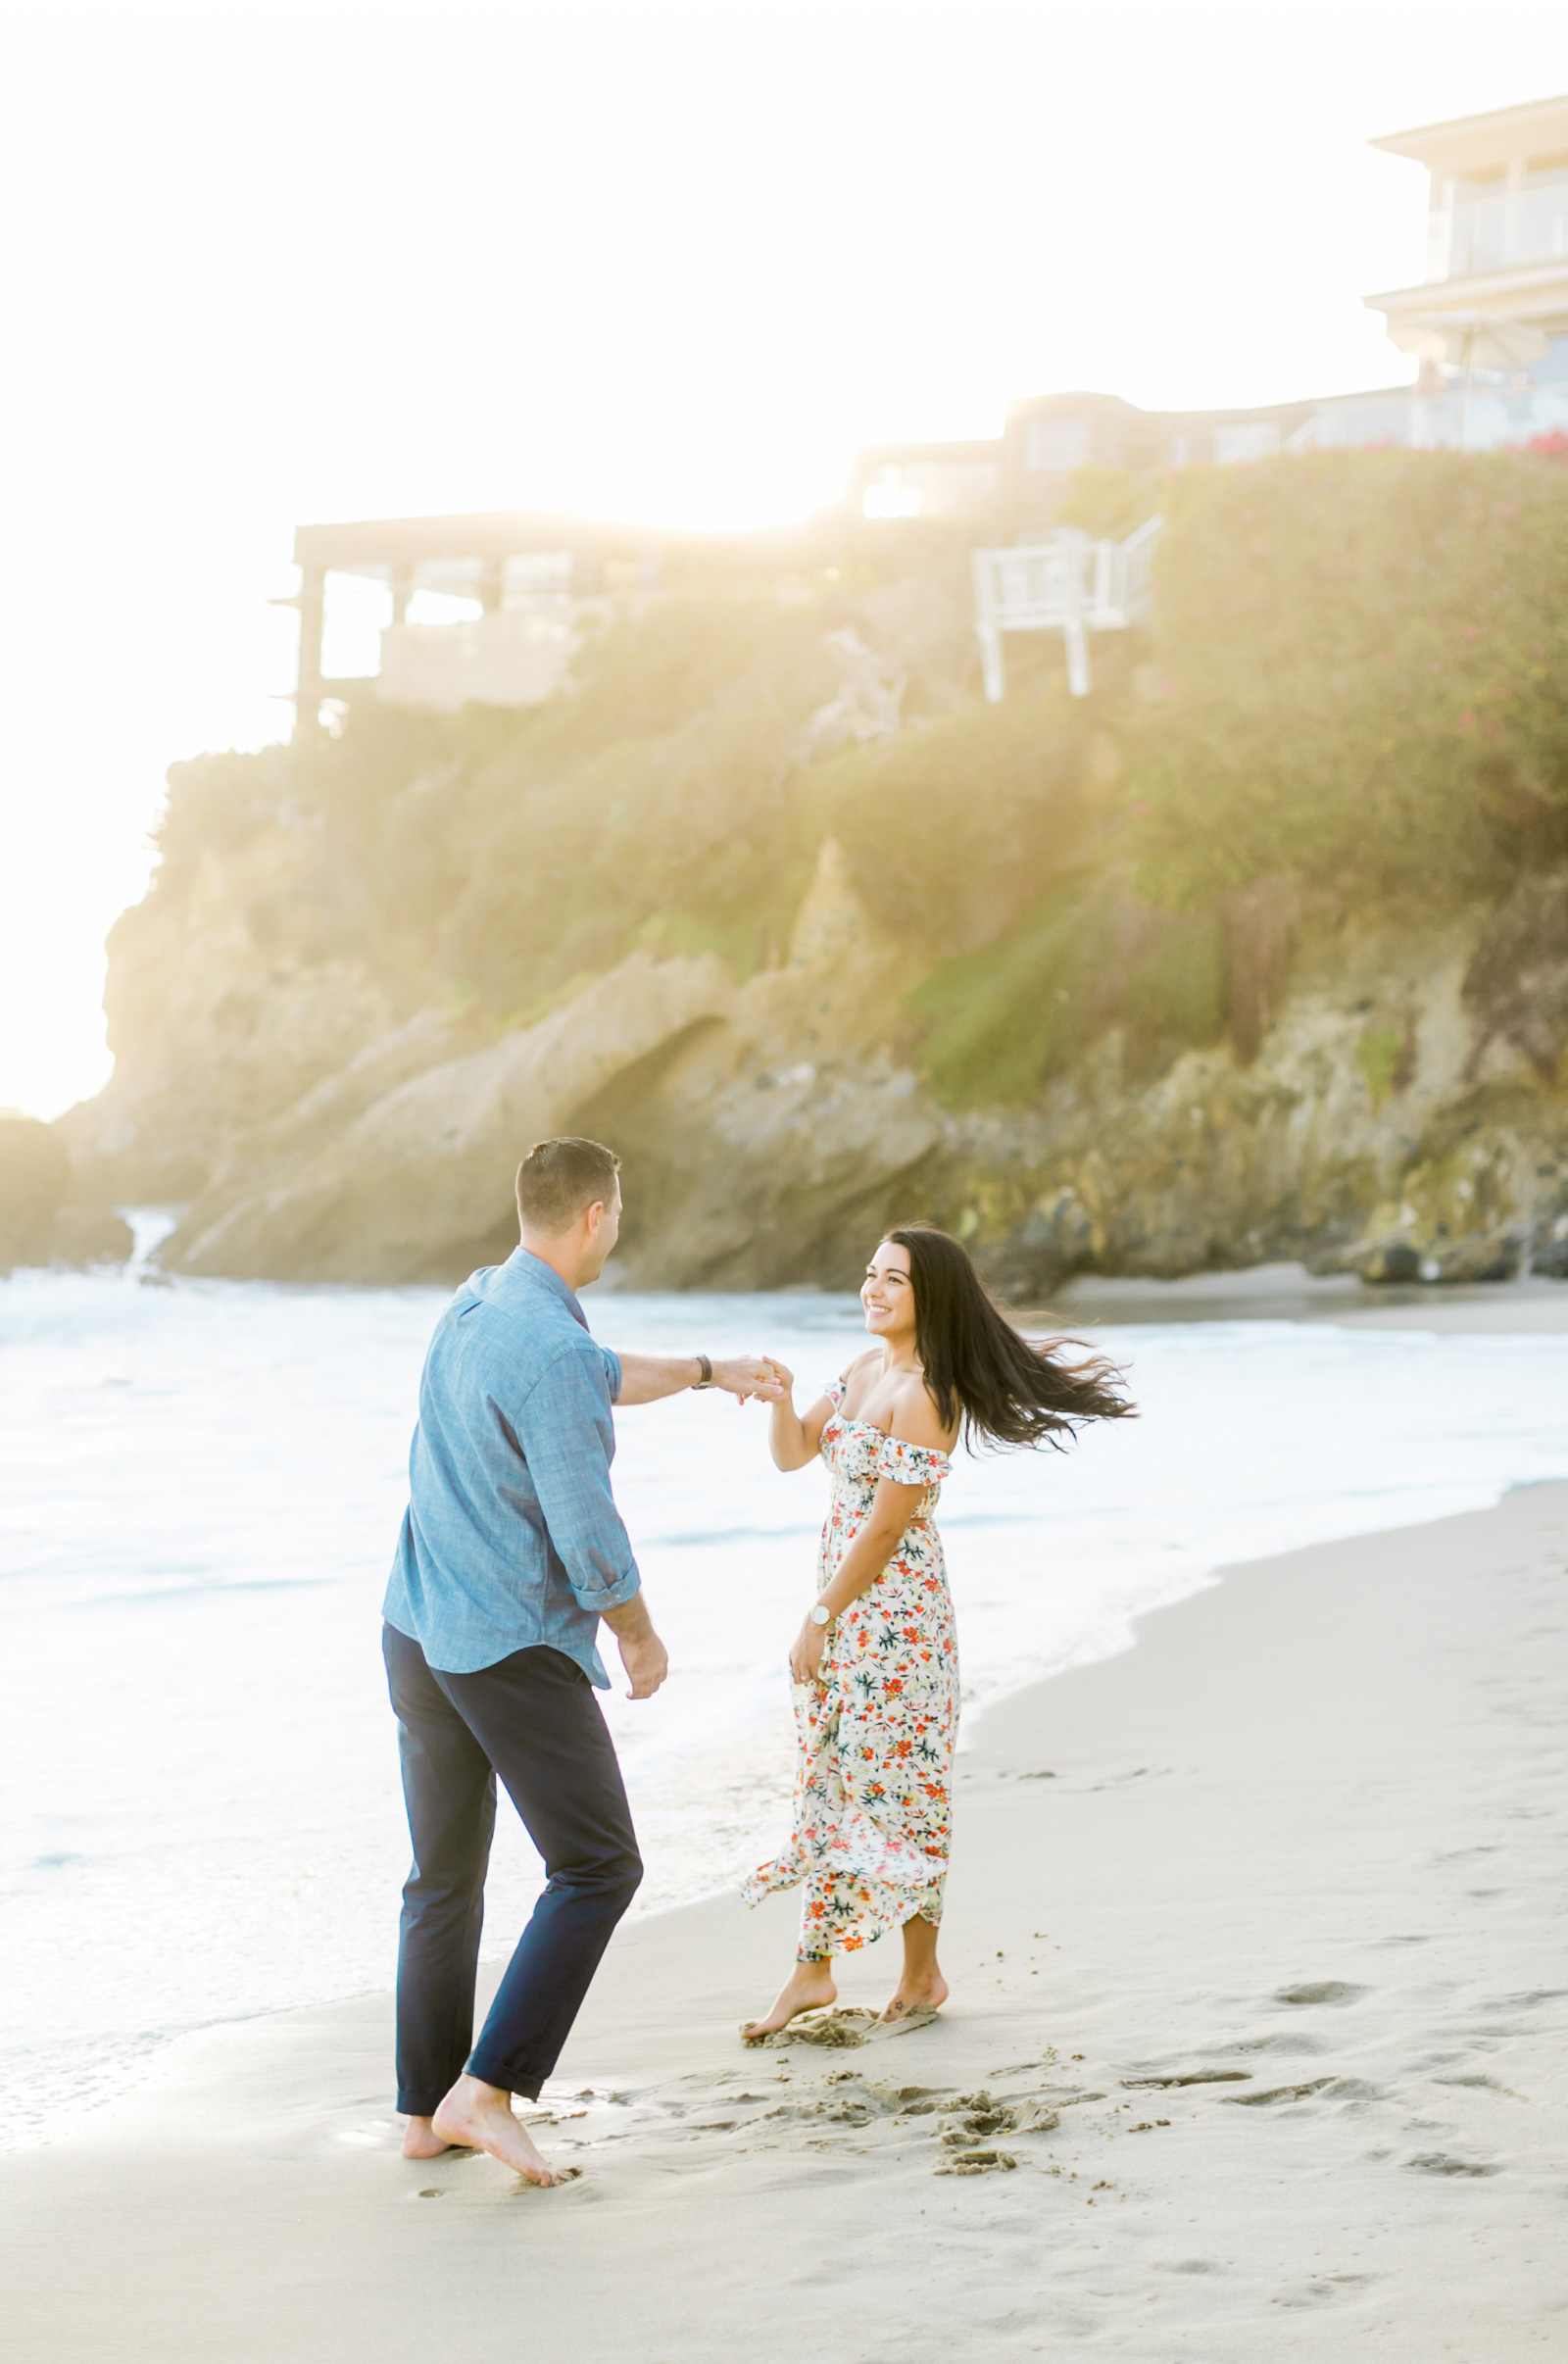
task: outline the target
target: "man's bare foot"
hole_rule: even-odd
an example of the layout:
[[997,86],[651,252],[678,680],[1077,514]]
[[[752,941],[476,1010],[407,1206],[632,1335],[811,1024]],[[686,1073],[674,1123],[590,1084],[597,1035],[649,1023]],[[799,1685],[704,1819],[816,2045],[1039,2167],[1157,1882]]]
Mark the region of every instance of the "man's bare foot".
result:
[[785,2027],[794,2018],[806,2012],[830,2005],[837,1999],[837,1991],[825,1962],[798,1962],[771,2009],[765,2016],[744,2027],[741,2032],[744,2043],[753,2043]]
[[402,2154],[405,2158],[427,2159],[441,2155],[451,2146],[448,2141],[433,2132],[432,2120],[427,2117],[411,2116],[407,2122],[402,2143]]
[[559,2180],[512,2110],[510,2093],[464,2073],[441,2102],[430,2122],[432,2136],[439,2143],[482,2149],[528,2182],[549,2189]]
[[921,1979],[912,1979],[906,1974],[878,2023],[886,2027],[917,2014],[934,2014],[949,1997],[950,1989],[939,1971]]

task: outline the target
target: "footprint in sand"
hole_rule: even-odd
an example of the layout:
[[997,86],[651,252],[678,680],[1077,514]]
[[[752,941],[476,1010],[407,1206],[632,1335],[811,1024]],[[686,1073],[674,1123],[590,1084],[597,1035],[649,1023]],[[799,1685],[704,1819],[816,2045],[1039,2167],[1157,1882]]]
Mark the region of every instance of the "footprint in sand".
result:
[[1185,2088],[1210,2084],[1250,2081],[1252,2073],[1237,2070],[1204,2069],[1178,2073],[1154,2074],[1120,2079],[1123,2090]]
[[1230,2105],[1254,2107],[1302,2100],[1341,2081],[1330,2078],[1322,2078],[1298,2084],[1272,2089],[1246,2095],[1223,2095],[1220,2100]]
[[780,2029],[748,2041],[747,2049],[783,2048],[797,2043],[832,2049],[850,2048],[902,2036],[935,2021],[941,2014],[934,2008],[918,2007],[888,2023],[864,2008],[849,2008],[802,2015]]
[[990,2148],[975,2148],[960,2152],[939,2165],[935,2171],[938,2175],[972,2175],[994,2171],[1011,2171],[1016,2169],[1018,2161],[1010,2152]]
[[1294,2309],[1316,2308],[1354,2295],[1370,2283],[1371,2277],[1360,2275],[1343,2275],[1317,2279],[1300,2289],[1277,2293],[1270,2303]]

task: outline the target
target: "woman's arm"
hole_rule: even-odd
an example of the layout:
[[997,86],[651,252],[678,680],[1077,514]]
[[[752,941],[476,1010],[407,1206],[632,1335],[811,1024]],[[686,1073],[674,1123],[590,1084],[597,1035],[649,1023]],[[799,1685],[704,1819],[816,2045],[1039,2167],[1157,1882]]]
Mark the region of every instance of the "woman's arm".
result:
[[[827,1608],[831,1621],[872,1588],[893,1556],[928,1488],[879,1479],[870,1510],[850,1545],[832,1580],[817,1597],[818,1605]],[[791,1668],[797,1682],[809,1682],[819,1677],[827,1631],[808,1614],[791,1651]]]
[[767,1357],[769,1368],[780,1392],[772,1398],[769,1436],[770,1449],[777,1468],[788,1472],[807,1465],[817,1456],[823,1427],[833,1407],[825,1394],[814,1403],[803,1418],[796,1411],[793,1399],[793,1374],[775,1357]]
[[[803,1417],[795,1412],[793,1399],[793,1374],[775,1357],[766,1357],[782,1392],[774,1399],[770,1434],[770,1446],[776,1466],[786,1472],[806,1465],[817,1456],[824,1427],[834,1408],[830,1397],[822,1395]],[[851,1362],[840,1376],[846,1384],[855,1370],[880,1352],[874,1348]]]

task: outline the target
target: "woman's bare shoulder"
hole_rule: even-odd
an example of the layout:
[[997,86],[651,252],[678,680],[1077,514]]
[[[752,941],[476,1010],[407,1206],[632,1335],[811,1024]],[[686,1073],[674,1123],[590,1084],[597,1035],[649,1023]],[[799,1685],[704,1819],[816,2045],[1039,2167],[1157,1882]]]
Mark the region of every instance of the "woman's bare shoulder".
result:
[[874,1359],[880,1360],[881,1350],[875,1346],[853,1357],[845,1366],[840,1375],[841,1382],[847,1383],[858,1372],[861,1371]]
[[944,1429],[936,1404],[920,1373],[911,1373],[900,1383],[895,1399],[890,1436],[943,1454],[950,1454],[956,1442],[956,1432]]

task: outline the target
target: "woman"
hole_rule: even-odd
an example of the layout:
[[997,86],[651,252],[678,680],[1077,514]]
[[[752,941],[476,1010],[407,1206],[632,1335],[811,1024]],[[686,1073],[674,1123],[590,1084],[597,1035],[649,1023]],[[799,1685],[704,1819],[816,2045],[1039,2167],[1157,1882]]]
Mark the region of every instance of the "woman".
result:
[[872,1256],[860,1297],[873,1344],[801,1418],[793,1408],[793,1374],[774,1361],[784,1392],[770,1413],[774,1462],[787,1471],[825,1456],[834,1485],[818,1557],[818,1596],[790,1651],[800,1749],[793,1843],[745,1884],[746,1901],[805,1882],[798,1963],[770,2011],[741,2031],[751,2043],[836,1999],[829,1959],[902,1927],[904,1969],[884,2024],[936,2010],[949,1995],[936,1955],[948,1852],[958,1689],[956,1636],[941,1543],[931,1517],[958,1437],[1017,1446],[1058,1442],[1084,1421],[1129,1415],[1113,1365],[1092,1355],[1073,1364],[1058,1358],[1059,1339],[1037,1347],[1023,1340],[992,1304],[964,1248],[932,1224],[891,1230]]

